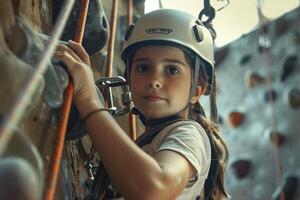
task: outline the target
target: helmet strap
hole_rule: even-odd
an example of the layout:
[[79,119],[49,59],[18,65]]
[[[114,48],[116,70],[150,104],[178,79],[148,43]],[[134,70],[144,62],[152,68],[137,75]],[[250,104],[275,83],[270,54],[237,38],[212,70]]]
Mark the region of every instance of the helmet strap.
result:
[[195,95],[197,84],[198,86],[198,81],[200,70],[200,62],[201,62],[199,57],[197,56],[195,56],[194,63],[194,68],[193,66],[194,70],[193,69],[192,73],[191,87],[188,101],[188,104],[190,104],[193,96]]

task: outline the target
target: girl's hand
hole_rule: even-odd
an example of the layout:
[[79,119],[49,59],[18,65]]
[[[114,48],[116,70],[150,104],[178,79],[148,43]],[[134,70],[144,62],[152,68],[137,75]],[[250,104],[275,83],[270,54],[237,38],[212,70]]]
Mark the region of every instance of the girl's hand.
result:
[[61,61],[65,64],[70,75],[73,81],[74,87],[74,101],[76,105],[80,107],[82,105],[77,105],[87,100],[92,101],[96,101],[98,98],[96,91],[94,80],[93,73],[90,67],[90,63],[89,56],[83,47],[79,44],[75,42],[70,40],[67,45],[59,44],[54,55],[54,59]]

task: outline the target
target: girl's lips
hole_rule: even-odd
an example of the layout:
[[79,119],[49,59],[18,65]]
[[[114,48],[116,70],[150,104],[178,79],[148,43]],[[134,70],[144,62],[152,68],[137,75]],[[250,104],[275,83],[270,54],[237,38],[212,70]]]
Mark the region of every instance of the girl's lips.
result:
[[150,95],[151,96],[145,96],[144,98],[150,101],[159,101],[164,99],[158,96],[154,96]]

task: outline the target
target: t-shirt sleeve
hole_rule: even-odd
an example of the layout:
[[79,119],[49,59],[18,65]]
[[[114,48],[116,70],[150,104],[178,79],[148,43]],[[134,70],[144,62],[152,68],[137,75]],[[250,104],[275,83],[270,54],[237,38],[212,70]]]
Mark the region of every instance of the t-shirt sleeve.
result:
[[187,124],[189,125],[180,126],[173,129],[168,135],[161,143],[156,151],[158,152],[162,150],[171,150],[179,153],[185,157],[195,168],[200,176],[206,175],[210,164],[210,145],[208,137],[202,127],[197,127],[193,124]]

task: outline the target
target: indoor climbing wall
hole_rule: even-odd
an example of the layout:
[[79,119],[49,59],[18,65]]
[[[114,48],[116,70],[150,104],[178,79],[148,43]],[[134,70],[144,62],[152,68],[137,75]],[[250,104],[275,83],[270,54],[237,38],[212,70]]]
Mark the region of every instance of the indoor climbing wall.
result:
[[221,126],[225,140],[228,145],[230,155],[225,178],[227,188],[233,200],[256,200],[279,199],[280,191],[285,191],[285,200],[300,199],[300,187],[298,183],[300,175],[300,128],[300,23],[300,9],[298,8],[275,20],[264,25],[222,48],[218,49],[216,53],[218,104]]
[[[107,41],[109,37],[113,7],[113,1],[109,0],[72,1],[52,0],[9,0],[1,1],[0,12],[0,155],[0,200],[5,199],[84,199],[91,193],[91,186],[98,164],[98,158],[92,150],[92,143],[88,136],[86,131],[79,122],[80,118],[73,105],[67,127],[67,131],[64,144],[60,136],[64,137],[64,133],[59,135],[58,126],[63,118],[59,114],[62,109],[63,97],[69,79],[67,73],[60,64],[51,59],[52,53],[48,54],[50,36],[58,32],[54,27],[59,23],[63,28],[63,33],[60,38],[61,42],[74,39],[78,28],[78,21],[82,22],[83,4],[89,2],[85,24],[81,24],[80,30],[85,27],[82,43],[91,58],[91,66],[95,73],[95,78],[103,77],[106,69],[107,51]],[[122,40],[121,35],[128,26],[126,15],[136,18],[136,13],[143,13],[144,1],[140,0],[135,0],[130,3],[131,12],[127,11],[129,1],[121,1],[115,9],[119,23],[117,27],[118,34],[116,38],[117,44]],[[114,68],[119,67],[113,74],[117,74],[122,66],[120,62],[114,62]],[[119,57],[120,49],[116,47],[115,57]],[[61,22],[67,19],[66,26]]]

